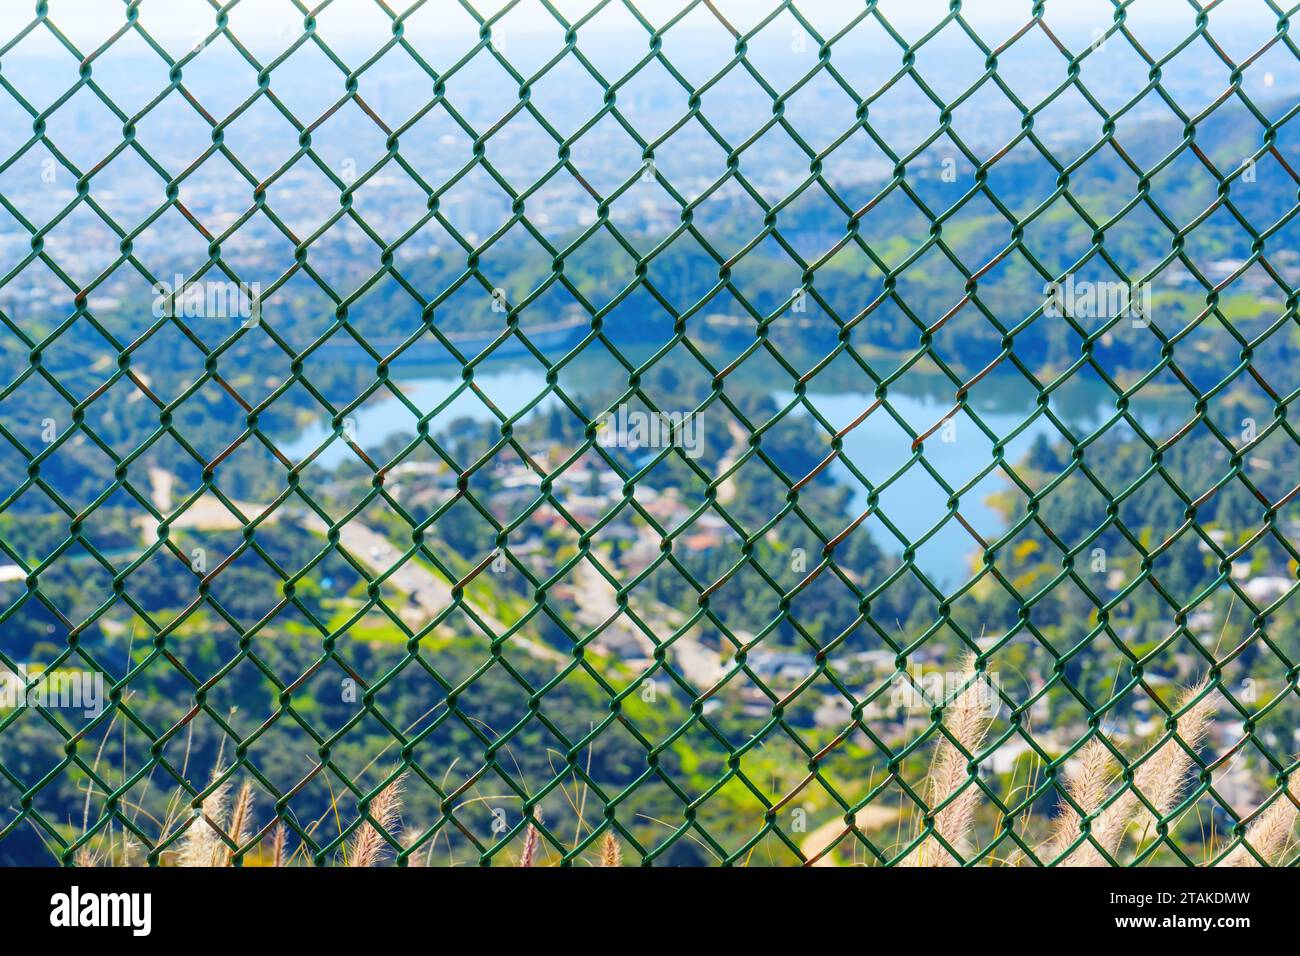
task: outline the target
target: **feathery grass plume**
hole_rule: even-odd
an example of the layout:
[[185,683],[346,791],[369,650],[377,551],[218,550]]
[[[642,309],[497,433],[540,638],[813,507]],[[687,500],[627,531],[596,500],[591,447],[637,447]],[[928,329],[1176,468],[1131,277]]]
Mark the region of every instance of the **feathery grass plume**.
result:
[[75,866],[79,868],[93,868],[99,864],[99,855],[88,846],[83,844],[74,854],[73,858]]
[[135,839],[128,837],[124,837],[121,848],[119,863],[117,865],[123,867],[132,867],[137,865],[136,860],[142,847],[140,843]]
[[[229,780],[225,780],[202,801],[200,816],[194,820],[184,834],[176,864],[182,867],[210,867],[221,866],[226,862],[228,849],[218,828],[226,828],[228,806]],[[221,775],[221,768],[213,768],[211,779],[215,782]]]
[[400,842],[407,853],[406,864],[407,868],[421,868],[425,866],[425,854],[419,853],[417,845],[421,837],[421,833],[408,829],[401,835]]
[[622,863],[622,856],[619,844],[612,831],[607,831],[603,837],[601,852],[601,867],[620,867]]
[[[1162,817],[1168,814],[1181,800],[1186,787],[1188,773],[1194,763],[1191,753],[1203,744],[1208,735],[1215,709],[1214,699],[1208,695],[1198,701],[1208,683],[1204,679],[1197,684],[1185,690],[1178,700],[1177,708],[1180,712],[1190,707],[1177,721],[1176,739],[1171,738],[1134,773],[1134,782],[1137,787]],[[1156,822],[1147,809],[1138,802],[1138,822]]]
[[391,834],[399,819],[402,801],[402,790],[404,775],[396,779],[377,794],[370,804],[368,810],[369,819],[364,820],[356,831],[347,855],[347,864],[352,867],[373,867],[378,863],[387,844],[383,834]]
[[[1092,839],[1113,858],[1133,822],[1152,824],[1158,822],[1134,792],[1138,790],[1163,818],[1180,800],[1193,759],[1189,751],[1197,749],[1207,737],[1215,708],[1213,697],[1207,695],[1198,699],[1205,691],[1207,680],[1203,679],[1179,695],[1174,712],[1185,712],[1177,720],[1176,738],[1170,737],[1151,754],[1133,774],[1133,786],[1123,792],[1098,815],[1092,826]],[[1090,842],[1081,846],[1061,865],[1074,866],[1103,866],[1108,862]]]
[[[246,781],[238,792],[231,812],[229,834],[238,847],[242,847],[249,841],[251,834],[251,813],[254,793],[251,782]],[[227,846],[224,865],[231,865],[234,852]]]
[[272,833],[272,859],[271,866],[277,868],[285,866],[286,858],[285,854],[287,838],[287,829],[283,822],[278,822]]
[[403,774],[386,786],[371,802],[368,813],[370,819],[364,821],[355,834],[347,856],[347,862],[350,867],[372,867],[377,865],[387,845],[387,841],[376,826],[376,821],[384,833],[391,834],[399,821],[405,775]]
[[[1290,836],[1300,812],[1287,793],[1283,794],[1247,828],[1245,839],[1267,866],[1274,866],[1283,862],[1282,858],[1290,841]],[[1237,846],[1220,865],[1227,867],[1260,867],[1260,861],[1244,846]]]
[[[953,798],[935,817],[935,829],[948,845],[961,852],[968,840],[980,792],[973,783],[961,790],[970,778],[967,769],[968,759],[948,737],[941,737],[927,779],[927,799],[931,808]],[[943,709],[943,723],[949,734],[966,753],[973,754],[981,745],[992,722],[992,715],[985,694],[992,692],[985,678],[975,671],[975,655],[969,654],[963,660],[961,670],[964,690]],[[906,866],[954,866],[958,861],[933,837],[928,837],[902,863]]]
[[[529,823],[526,830],[524,846],[518,863],[518,867],[531,867],[535,865],[539,841],[539,833],[535,823]],[[541,818],[540,808],[535,813],[535,819],[540,822]]]
[[[1086,816],[1094,815],[1104,803],[1108,781],[1113,767],[1113,757],[1105,743],[1095,736],[1077,752],[1077,764],[1066,783],[1067,794]],[[1055,858],[1064,854],[1079,835],[1079,824],[1082,819],[1069,801],[1063,798],[1058,801],[1058,813],[1052,822],[1052,833],[1049,843],[1050,857]],[[1104,862],[1094,846],[1085,842],[1075,849],[1067,860],[1073,860],[1077,857],[1087,857],[1091,866]],[[1094,832],[1100,820],[1096,820],[1092,828]]]

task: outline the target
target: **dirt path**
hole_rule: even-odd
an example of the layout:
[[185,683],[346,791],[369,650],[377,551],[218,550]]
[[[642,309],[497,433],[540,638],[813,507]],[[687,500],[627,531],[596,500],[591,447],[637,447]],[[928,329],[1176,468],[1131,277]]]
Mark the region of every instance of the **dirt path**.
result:
[[[805,858],[811,859],[821,853],[830,846],[847,831],[847,825],[842,818],[838,818],[815,829],[807,834],[800,846]],[[859,810],[855,817],[855,824],[861,830],[868,833],[896,823],[900,812],[898,808],[875,805],[869,805]],[[822,867],[837,866],[833,851],[816,860],[812,865]],[[854,839],[851,834],[847,839]]]

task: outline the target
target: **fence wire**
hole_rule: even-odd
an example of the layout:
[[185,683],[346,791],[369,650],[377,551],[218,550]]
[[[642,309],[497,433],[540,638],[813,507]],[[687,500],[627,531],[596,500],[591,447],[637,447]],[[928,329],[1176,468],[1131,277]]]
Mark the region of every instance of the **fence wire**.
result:
[[[6,536],[0,665],[22,674],[25,626],[41,623],[45,673],[81,671],[104,680],[103,708],[83,720],[45,702],[0,711],[1,846],[35,835],[58,862],[171,862],[208,826],[235,865],[261,862],[287,836],[299,862],[331,863],[372,827],[396,862],[506,863],[539,850],[552,863],[592,862],[612,840],[626,864],[676,861],[905,864],[932,840],[963,864],[1062,862],[1029,832],[1059,805],[1079,817],[1066,845],[1087,848],[1110,806],[1145,806],[1150,839],[1115,862],[1223,860],[1242,849],[1250,824],[1289,802],[1299,670],[1286,616],[1298,558],[1287,521],[1297,489],[1288,451],[1265,478],[1257,460],[1300,441],[1288,414],[1297,388],[1259,359],[1297,330],[1296,272],[1276,259],[1298,210],[1294,157],[1280,144],[1300,105],[1277,111],[1248,94],[1257,61],[1298,59],[1288,9],[1262,0],[1274,32],[1243,54],[1216,40],[1216,3],[1190,6],[1195,28],[1163,54],[1142,45],[1131,2],[1102,3],[1108,24],[1083,45],[1062,38],[1042,0],[1012,30],[988,39],[957,0],[925,30],[905,29],[875,0],[857,4],[831,30],[792,0],[737,15],[702,0],[655,20],[634,1],[534,5],[558,41],[535,49],[505,29],[519,5],[377,1],[366,10],[388,36],[362,58],[325,28],[333,3],[286,2],[294,28],[271,49],[240,37],[254,0],[210,1],[199,42],[184,50],[150,32],[150,4],[129,0],[98,42],[44,1],[0,46],[5,115],[0,201],[9,218],[1,280]],[[968,652],[978,673],[1002,672],[988,731],[963,738],[949,696],[896,723],[890,698],[923,661],[953,671]],[[1179,270],[1200,305],[1185,323],[1123,303],[1091,318],[1048,294],[1092,264],[1132,291]],[[610,416],[627,407],[686,412],[652,453],[627,454],[609,439]],[[1111,796],[1081,807],[1062,786],[1090,744],[1109,740]],[[1029,44],[1047,44],[1064,73],[1040,98],[1024,97],[1004,65]],[[423,15],[454,15],[478,32],[456,57],[432,58],[407,28]],[[1104,50],[1122,48],[1146,79],[1117,100],[1084,82]],[[812,89],[833,88],[853,109],[837,135],[810,136],[799,112]],[[383,145],[346,170],[319,144],[345,113]],[[456,381],[435,400],[408,388],[407,360],[431,346],[450,359]],[[996,148],[963,138],[961,117],[995,96],[1017,130]],[[1204,129],[1229,110],[1251,121],[1249,147],[1229,166],[1203,145]],[[1220,64],[1227,83],[1191,110],[1177,81],[1189,50]],[[184,290],[219,286],[250,308],[225,327],[194,318]],[[1025,152],[1051,169],[1031,201],[1008,201],[997,170]],[[709,104],[741,79],[766,115],[742,138]],[[1159,201],[1188,162],[1212,183],[1208,204],[1190,218]],[[1180,135],[1150,161],[1125,125],[1155,102]],[[596,177],[580,151],[595,130],[621,130],[632,160]],[[1057,533],[1050,510],[1063,494],[1091,497],[1102,520],[1082,535]],[[599,89],[595,112],[558,116],[544,108],[552,77]],[[560,230],[535,211],[560,181],[582,192],[586,220]],[[832,170],[842,146],[868,142],[884,172],[845,187]],[[806,45],[788,78],[771,78],[754,52],[773,32]],[[853,437],[877,425],[901,435],[908,452],[884,474]],[[1107,209],[1087,197],[1089,162],[1100,155],[1132,179]],[[357,433],[374,401],[401,409],[410,431],[380,446]],[[1065,147],[1039,130],[1065,101],[1101,133]],[[1193,592],[1164,583],[1162,562],[1192,547],[1211,573]],[[960,90],[930,54],[941,35],[983,62]],[[1059,405],[1085,377],[1105,395],[1105,413],[1082,428]],[[753,294],[747,264],[782,259],[794,278],[779,300]],[[369,191],[396,179],[408,197],[401,226],[370,220]],[[37,38],[75,71],[68,84],[14,67]],[[192,124],[203,140],[184,160],[150,147],[156,124]],[[1177,499],[1180,523],[1153,535],[1133,508],[1154,490]],[[1033,394],[1011,423],[979,397],[997,375]],[[958,480],[942,461],[950,423],[986,451]],[[1209,480],[1186,483],[1178,445],[1194,434],[1216,449]],[[280,92],[309,55],[326,71],[315,108]],[[753,225],[742,242],[720,241],[710,202],[746,205]],[[1179,821],[1210,803],[1221,837],[1197,858]],[[504,204],[494,226],[466,229],[461,196],[470,185]],[[1248,385],[1264,407],[1245,439],[1218,409]],[[419,130],[435,115],[469,152],[439,166]],[[1229,492],[1249,497],[1248,522],[1222,534],[1202,519]],[[1286,568],[1273,592],[1233,572],[1268,546]],[[606,55],[598,18],[616,11],[639,52],[622,63]],[[721,352],[707,344],[708,318],[725,300],[746,342]],[[712,160],[708,174],[674,177],[672,151],[684,130]],[[366,92],[395,54],[419,75],[381,104]],[[1225,270],[1196,234],[1209,221],[1250,249]],[[830,368],[863,403],[841,416],[812,394]],[[710,25],[708,69],[673,52],[685,23]],[[129,162],[153,198],[145,209],[100,186]],[[977,555],[954,579],[922,559],[950,547],[954,529]],[[1173,796],[1142,792],[1143,766],[1187,761]],[[1154,382],[1179,406],[1175,428],[1156,427],[1138,409]],[[58,202],[35,209],[16,172],[42,160]],[[1248,276],[1273,310],[1244,322],[1226,305]],[[1113,250],[1128,227],[1156,236],[1163,253],[1140,263]],[[164,307],[122,315],[111,291],[121,282],[152,290]],[[330,200],[307,225],[286,188],[310,177]],[[1222,727],[1208,749],[1181,724],[1212,698]],[[530,171],[493,149],[506,130],[528,122]],[[633,89],[646,75],[672,118],[647,129]],[[924,222],[905,249],[877,226],[886,207]],[[1067,360],[1044,362],[1024,344],[1050,323],[1067,344]],[[905,88],[921,105],[905,136],[889,129],[887,103]],[[654,347],[628,347],[628,303],[657,318]],[[201,243],[183,278],[159,269],[157,235],[166,247]],[[851,44],[868,28],[881,81],[863,89]],[[918,416],[899,394],[921,370],[942,397]],[[1274,209],[1265,223],[1241,199],[1268,164]],[[978,518],[993,481],[1016,501],[997,531]],[[241,782],[255,788],[260,814],[241,829],[226,805]],[[77,103],[116,131],[111,140],[58,124]],[[691,415],[722,423],[703,457],[683,445]],[[1160,609],[1140,638],[1118,621],[1139,593]],[[920,480],[943,502],[917,523],[898,516]],[[134,96],[101,80],[113,55],[131,49]],[[401,836],[375,807],[400,779],[408,812]],[[514,241],[542,268],[503,279],[498,250]],[[191,83],[218,46],[239,66],[216,85]],[[771,616],[755,627],[725,598],[743,583]],[[1152,358],[1136,375],[1116,362],[1131,327]],[[871,575],[844,555],[869,528],[881,555]],[[1094,574],[1098,546],[1130,557],[1118,584]],[[364,302],[383,287],[410,312],[374,322]],[[857,301],[826,292],[829,274],[857,262]],[[961,754],[955,790],[933,784],[944,742]],[[223,578],[250,592],[270,582],[275,599],[247,615]],[[992,249],[972,258],[963,216],[978,208]],[[870,341],[885,316],[905,333],[892,360]],[[951,274],[952,292],[917,307],[913,283]],[[1266,658],[1267,690],[1244,696],[1240,666]],[[284,409],[324,425],[289,449]],[[1015,268],[1036,305],[998,294],[997,276]],[[37,270],[54,289],[42,312],[19,294]],[[656,185],[658,233],[626,210]],[[532,368],[536,392],[517,397],[504,357]],[[672,255],[689,242],[707,280],[693,285]],[[203,198],[217,178],[239,202],[221,216]],[[952,331],[976,325],[986,346],[973,363]],[[815,195],[820,244],[791,225]],[[980,835],[953,840],[943,821],[969,811]],[[1062,445],[1028,462],[1025,446],[1047,427]],[[444,427],[467,400],[486,412],[472,428]],[[826,505],[829,475],[855,487],[850,505]],[[991,624],[968,611],[993,594],[1009,612]],[[278,300],[307,300],[310,324],[285,321]],[[275,150],[244,134],[252,120],[280,130]],[[347,601],[321,600],[325,577],[353,582]],[[820,593],[833,605],[822,627],[800,617]],[[1229,787],[1241,762],[1255,774],[1249,801]],[[533,430],[548,414],[562,423],[542,453]],[[472,329],[450,318],[472,298],[485,317]],[[478,98],[507,101],[496,122],[478,122]],[[440,493],[417,505],[418,474],[437,474]],[[1125,738],[1116,722],[1135,705],[1146,729]],[[863,652],[884,671],[873,681],[850,677]],[[669,573],[687,588],[646,598],[648,585]],[[804,564],[773,542],[798,527]],[[519,546],[541,521],[555,530],[539,550]],[[630,565],[622,524],[650,543]],[[305,560],[277,543],[290,529],[310,546]],[[1111,440],[1137,453],[1118,481]],[[502,474],[530,478],[503,508]],[[1208,351],[1224,363],[1213,376],[1187,362]],[[754,368],[774,406],[747,400]],[[166,811],[142,812],[151,792],[174,794]],[[611,265],[594,276],[583,256],[597,246]],[[342,710],[312,696],[343,682]],[[1008,672],[1032,660],[1038,680],[1012,683]],[[1051,566],[1025,574],[1027,541]],[[322,252],[342,229],[350,237],[343,258]],[[250,458],[274,479],[250,492]],[[558,297],[572,336],[552,338]],[[472,523],[481,533],[456,548],[452,528]],[[900,593],[925,620],[897,621]],[[262,710],[230,702],[256,685]],[[105,532],[105,513],[128,516],[118,536]],[[1175,649],[1196,672],[1168,676]],[[599,376],[599,402],[573,382]],[[680,391],[653,385],[671,364]],[[1192,623],[1214,607],[1216,634]]]

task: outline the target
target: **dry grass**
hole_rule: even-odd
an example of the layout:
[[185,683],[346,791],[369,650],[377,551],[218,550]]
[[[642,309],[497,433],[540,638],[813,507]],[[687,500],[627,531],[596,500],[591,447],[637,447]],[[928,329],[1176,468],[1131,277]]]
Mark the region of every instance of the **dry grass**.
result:
[[[540,838],[539,831],[534,823],[530,823],[526,830],[524,845],[518,864],[519,867],[535,867]],[[540,808],[535,813],[536,819],[540,821]]]
[[[1095,737],[1078,751],[1064,786],[1069,799],[1062,798],[1039,857],[1045,861],[1059,859],[1062,866],[1103,866],[1118,856],[1127,835],[1134,832],[1140,846],[1147,833],[1162,821],[1172,825],[1171,815],[1185,798],[1196,761],[1194,754],[1207,740],[1216,711],[1216,698],[1206,692],[1208,683],[1203,680],[1179,693],[1172,712],[1177,715],[1175,733],[1166,735],[1137,763],[1132,785],[1115,789],[1116,760],[1107,742]],[[991,721],[978,683],[973,683],[944,709],[943,723],[949,735],[938,744],[924,787],[930,806],[947,804],[935,817],[935,831],[903,860],[904,866],[953,866],[961,862],[940,843],[939,837],[963,857],[968,856],[980,793],[969,772],[967,755],[982,747]],[[1245,838],[1268,866],[1284,861],[1300,810],[1285,793],[1254,820]],[[1238,846],[1223,863],[1228,866],[1259,866],[1259,861],[1243,846]],[[1092,818],[1088,838],[1073,849],[1085,818]],[[963,661],[962,672],[966,681],[974,681],[974,658]]]
[[[938,745],[927,780],[927,802],[933,807],[952,799],[935,817],[935,832],[951,847],[964,856],[981,792],[968,773],[969,756],[981,746],[992,721],[985,696],[988,686],[976,675],[974,655],[964,658],[961,670],[966,687],[943,711],[943,723],[952,739],[944,736]],[[903,866],[953,866],[960,862],[932,835],[927,838],[904,859]]]
[[[1105,801],[1107,786],[1114,767],[1114,759],[1106,744],[1095,737],[1080,749],[1077,756],[1077,765],[1066,784],[1066,789],[1074,804],[1087,816],[1091,816],[1099,810]],[[1070,803],[1062,798],[1059,812],[1052,822],[1052,835],[1049,842],[1052,857],[1063,855],[1078,836],[1078,821],[1083,820]],[[1095,827],[1093,837],[1101,841],[1118,843],[1123,834],[1100,834]],[[1084,843],[1076,852],[1089,850],[1095,855],[1096,849]]]
[[[1204,680],[1185,690],[1178,700],[1177,710],[1186,712],[1177,719],[1176,736],[1169,739],[1134,774],[1134,784],[1162,818],[1177,806],[1186,790],[1188,775],[1194,763],[1192,753],[1202,745],[1208,736],[1215,710],[1215,701],[1211,695],[1203,696],[1207,685]],[[1155,823],[1150,810],[1141,805],[1136,814],[1137,822]]]
[[[1177,719],[1176,736],[1170,736],[1154,750],[1134,773],[1132,786],[1115,797],[1094,819],[1089,840],[1075,849],[1060,865],[1074,867],[1107,865],[1106,856],[1114,858],[1131,826],[1136,823],[1148,827],[1159,822],[1137,794],[1141,793],[1159,815],[1164,818],[1176,807],[1184,792],[1193,762],[1192,754],[1208,737],[1215,707],[1213,696],[1204,695],[1206,684],[1204,680],[1180,693],[1174,711],[1183,715]],[[1077,835],[1077,818],[1066,803],[1062,814],[1068,822],[1057,823],[1056,840],[1051,845],[1053,858],[1064,851]],[[1071,796],[1091,814],[1103,804],[1104,798],[1098,799],[1096,771],[1094,766],[1086,803],[1071,789]],[[1093,741],[1096,746],[1105,749],[1101,741]],[[1091,758],[1094,762],[1100,759],[1094,754]]]
[[[194,820],[183,836],[176,864],[183,867],[213,867],[226,865],[229,850],[220,833],[226,828],[229,797],[229,780],[225,780],[202,801],[200,816]],[[211,779],[214,783],[221,775],[220,768],[214,768]]]
[[400,821],[404,775],[395,779],[374,798],[368,809],[368,819],[357,829],[345,858],[349,867],[372,867],[378,864],[389,845],[386,836],[393,836]]
[[617,839],[612,832],[607,831],[603,838],[601,849],[601,867],[622,867],[622,853]]
[[[229,834],[237,846],[243,848],[250,840],[252,828],[252,808],[254,791],[251,782],[246,781],[239,790],[230,816]],[[228,847],[224,865],[230,865],[233,853]]]
[[271,866],[278,868],[286,865],[286,858],[285,854],[287,839],[287,829],[281,821],[275,827],[272,834],[272,855]]
[[[1172,833],[1180,818],[1170,816],[1187,795],[1197,761],[1195,754],[1209,736],[1215,715],[1215,699],[1204,680],[1178,694],[1171,712],[1178,715],[1174,734],[1161,731],[1157,743],[1128,761],[1135,766],[1132,786],[1117,786],[1117,761],[1111,746],[1097,735],[1075,753],[1063,785],[1068,799],[1061,798],[1045,839],[1033,854],[1044,863],[1059,859],[1063,866],[1103,866],[1120,859],[1126,838],[1133,835],[1139,856],[1154,849],[1144,843],[1147,833],[1163,819]],[[943,708],[943,724],[923,786],[930,807],[943,807],[934,816],[934,831],[904,858],[902,866],[956,866],[975,851],[974,831],[983,793],[969,767],[970,757],[983,747],[992,723],[985,681],[976,674],[974,655],[963,659],[960,672],[967,687]],[[254,820],[255,786],[246,780],[231,799],[232,779],[213,787],[177,844],[163,859],[184,867],[231,866],[236,849],[248,850],[258,829]],[[1283,866],[1295,848],[1292,839],[1300,811],[1292,792],[1284,791],[1253,816],[1243,839],[1218,865],[1229,867]],[[373,797],[366,819],[356,829],[340,861],[355,868],[380,866],[394,842],[399,841],[405,775],[401,775]],[[141,847],[124,834],[119,850],[110,839],[107,853],[84,846],[77,850],[76,862],[83,865],[137,865]],[[296,855],[287,853],[289,829],[281,821],[264,833],[265,843],[254,859],[261,865],[291,866]],[[518,867],[541,866],[541,807],[535,807],[533,821],[526,824]],[[623,866],[622,849],[612,829],[603,834],[594,863],[602,867]],[[177,791],[160,826],[165,834],[181,824],[188,790]],[[1023,865],[1029,855],[1018,853],[1013,858],[987,856],[994,865]],[[1073,849],[1084,818],[1092,818],[1088,836]],[[214,785],[222,776],[219,753],[210,780]],[[89,818],[90,790],[82,817]]]

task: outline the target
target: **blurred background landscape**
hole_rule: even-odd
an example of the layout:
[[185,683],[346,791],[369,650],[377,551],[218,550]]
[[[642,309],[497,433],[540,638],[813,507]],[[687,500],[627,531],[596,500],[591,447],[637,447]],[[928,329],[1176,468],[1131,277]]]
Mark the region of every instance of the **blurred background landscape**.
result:
[[[1300,58],[1275,5],[1258,0],[1206,5],[1164,2],[1113,4],[962,3],[959,21],[944,4],[774,3],[332,3],[311,20],[289,0],[243,0],[222,17],[208,3],[140,4],[137,29],[107,0],[0,17],[0,664],[102,671],[114,695],[103,715],[27,707],[0,713],[0,862],[169,862],[214,767],[257,790],[246,865],[258,864],[277,816],[303,860],[328,861],[359,819],[358,801],[404,769],[403,839],[410,864],[510,863],[523,851],[525,803],[542,808],[544,861],[581,860],[609,819],[630,863],[887,863],[907,849],[936,724],[933,704],[898,693],[979,649],[1002,694],[978,769],[985,789],[971,844],[996,863],[1041,840],[1060,796],[1043,769],[1095,729],[1133,757],[1160,732],[1176,692],[1212,671],[1216,718],[1198,759],[1209,768],[1169,839],[1135,833],[1125,858],[1210,861],[1295,762],[1300,440],[1287,418],[1296,391]],[[694,416],[700,451],[599,441],[596,425],[617,408]],[[1049,282],[1147,287],[1150,316],[1044,312]],[[258,314],[167,314],[156,286],[178,280],[256,289]]]

